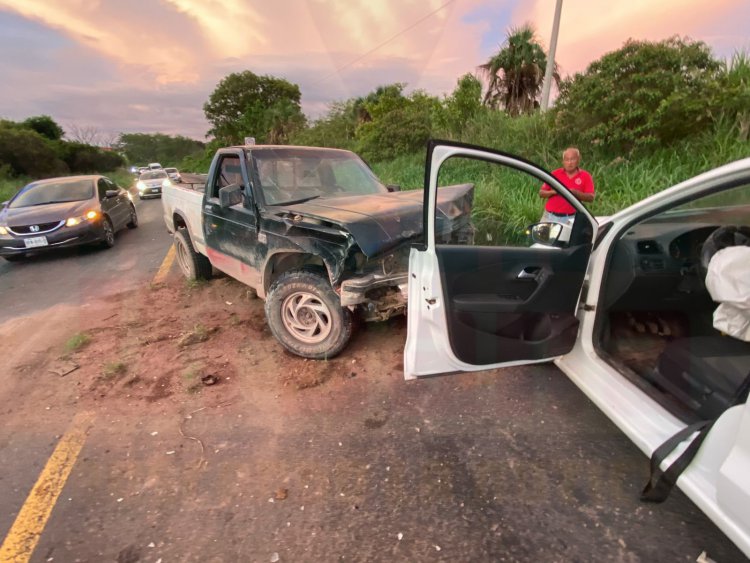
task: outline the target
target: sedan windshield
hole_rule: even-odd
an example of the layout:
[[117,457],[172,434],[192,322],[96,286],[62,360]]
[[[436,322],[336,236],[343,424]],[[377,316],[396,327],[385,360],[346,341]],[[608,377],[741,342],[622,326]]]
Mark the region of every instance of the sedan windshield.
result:
[[53,181],[35,182],[24,187],[8,206],[12,208],[20,208],[47,204],[88,200],[94,196],[94,182],[90,179],[60,179]]
[[278,149],[259,149],[252,152],[261,187],[266,203],[270,205],[278,205],[316,198],[339,197],[385,193],[389,192],[364,162],[353,153],[338,150],[277,148]]
[[167,173],[162,170],[146,172],[140,176],[140,180],[147,180],[162,179],[167,177]]

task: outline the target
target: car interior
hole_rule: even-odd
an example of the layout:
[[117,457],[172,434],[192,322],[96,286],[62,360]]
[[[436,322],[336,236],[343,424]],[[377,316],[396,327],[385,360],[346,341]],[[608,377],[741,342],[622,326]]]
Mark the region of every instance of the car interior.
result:
[[750,372],[750,343],[715,329],[713,317],[718,305],[705,285],[710,260],[722,249],[734,246],[750,246],[750,186],[742,185],[662,212],[629,227],[610,250],[606,277],[598,306],[597,333],[599,353],[627,377],[675,415],[687,422],[714,418],[730,406],[739,388]]

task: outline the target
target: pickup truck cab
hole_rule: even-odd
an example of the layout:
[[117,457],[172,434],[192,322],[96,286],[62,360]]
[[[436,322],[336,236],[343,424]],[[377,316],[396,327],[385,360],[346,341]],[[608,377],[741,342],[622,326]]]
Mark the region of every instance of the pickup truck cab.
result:
[[[163,193],[164,218],[168,230],[173,233],[178,263],[187,278],[208,278],[213,267],[250,286],[265,303],[266,318],[273,335],[289,351],[303,357],[319,359],[334,357],[345,347],[351,335],[353,314],[361,315],[366,321],[381,321],[405,312],[409,247],[422,237],[422,190],[402,191],[396,186],[384,186],[358,155],[344,150],[308,147],[251,145],[220,149],[213,159],[204,187],[187,184],[165,186]],[[471,212],[474,186],[467,184],[442,188],[438,204],[438,227],[440,240],[472,237]]]

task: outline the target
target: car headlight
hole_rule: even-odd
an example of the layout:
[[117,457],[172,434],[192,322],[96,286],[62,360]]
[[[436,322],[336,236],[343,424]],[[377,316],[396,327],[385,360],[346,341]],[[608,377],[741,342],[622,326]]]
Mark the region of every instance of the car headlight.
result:
[[85,221],[92,221],[96,219],[99,215],[95,210],[90,210],[85,215],[78,217],[71,217],[66,220],[66,226],[70,227],[75,226]]
[[8,235],[8,231],[4,226],[0,226],[0,235]]
[[162,187],[170,187],[173,185],[171,181],[167,177],[162,183]]
[[141,191],[143,191],[147,189],[147,187],[143,181],[138,181],[136,185],[137,188]]

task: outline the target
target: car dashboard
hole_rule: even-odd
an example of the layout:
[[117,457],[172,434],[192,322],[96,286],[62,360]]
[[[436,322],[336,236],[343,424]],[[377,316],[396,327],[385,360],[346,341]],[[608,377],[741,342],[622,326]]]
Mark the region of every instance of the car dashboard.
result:
[[615,245],[609,264],[608,277],[604,294],[604,306],[611,310],[676,310],[693,308],[703,301],[710,304],[710,297],[706,289],[700,264],[702,247],[707,238],[719,227],[750,223],[750,206],[699,209],[684,209],[663,213],[629,228]]

